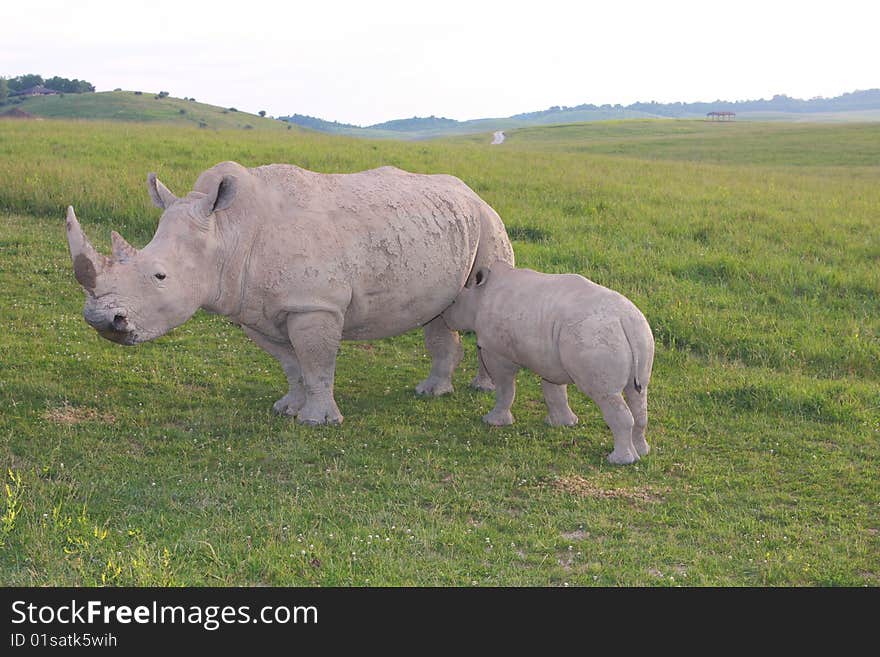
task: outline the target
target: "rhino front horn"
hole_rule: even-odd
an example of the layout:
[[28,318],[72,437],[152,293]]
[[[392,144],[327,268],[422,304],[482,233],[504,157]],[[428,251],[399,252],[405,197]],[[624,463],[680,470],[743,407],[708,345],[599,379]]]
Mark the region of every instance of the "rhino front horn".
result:
[[75,277],[80,284],[88,291],[93,291],[96,285],[97,277],[107,265],[107,258],[96,251],[85,235],[75,215],[73,207],[69,206],[67,210],[66,226],[68,243],[73,261]]

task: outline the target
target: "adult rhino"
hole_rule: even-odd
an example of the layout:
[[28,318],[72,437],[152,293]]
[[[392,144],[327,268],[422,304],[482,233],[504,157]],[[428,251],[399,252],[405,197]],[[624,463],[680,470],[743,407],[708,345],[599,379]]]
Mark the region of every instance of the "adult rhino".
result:
[[[71,206],[67,215],[67,233],[76,279],[87,292],[83,317],[105,338],[128,346],[156,338],[188,320],[199,308],[222,315],[242,326],[247,336],[280,362],[289,382],[289,392],[274,404],[274,410],[306,424],[340,423],[343,419],[333,397],[336,353],[341,339],[374,339],[396,335],[423,325],[427,350],[433,359],[430,375],[415,388],[419,394],[440,395],[452,391],[451,376],[462,355],[458,334],[450,330],[440,316],[476,270],[498,260],[513,263],[513,251],[499,215],[459,179],[446,175],[418,175],[389,166],[351,174],[321,174],[283,163],[248,169],[234,162],[223,162],[200,174],[193,191],[178,199],[151,173],[147,186],[154,205],[164,210],[152,241],[139,251],[113,231],[111,258],[98,254],[84,234]],[[490,390],[491,378],[482,367],[471,385]]]

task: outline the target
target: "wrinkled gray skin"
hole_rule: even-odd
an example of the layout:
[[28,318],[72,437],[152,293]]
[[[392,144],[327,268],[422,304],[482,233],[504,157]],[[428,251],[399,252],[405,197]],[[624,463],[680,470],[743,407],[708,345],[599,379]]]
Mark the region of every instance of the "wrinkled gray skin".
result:
[[[191,193],[178,199],[151,173],[147,185],[154,204],[164,210],[153,240],[139,251],[114,232],[110,259],[97,253],[88,241],[70,207],[67,218],[67,234],[77,280],[86,291],[85,319],[105,338],[127,346],[154,339],[186,321],[199,308],[223,315],[242,326],[248,336],[280,362],[289,382],[289,392],[275,403],[274,410],[308,424],[340,423],[343,419],[333,397],[335,359],[341,339],[373,339],[396,335],[422,325],[433,366],[428,377],[415,388],[419,394],[438,395],[452,391],[451,378],[462,352],[458,336],[440,317],[475,269],[499,259],[513,263],[513,254],[504,226],[496,213],[459,179],[444,175],[416,175],[389,166],[353,174],[319,174],[289,165],[272,165],[249,169],[228,161],[203,172]],[[493,384],[483,368],[471,385],[490,390]]]
[[644,435],[647,422],[647,391],[653,362],[654,342],[650,327],[642,313],[622,295],[576,274],[549,275],[526,269],[516,269],[500,261],[487,269],[480,268],[475,272],[473,284],[463,290],[443,316],[450,329],[476,331],[480,357],[496,385],[496,406],[482,420],[497,427],[514,423],[510,409],[515,395],[515,377],[521,367],[529,368],[541,376],[544,396],[549,412],[545,422],[555,426],[576,424],[579,420],[568,405],[566,384],[573,383],[599,406],[614,436],[614,449],[607,459],[614,464],[631,464],[650,451]]

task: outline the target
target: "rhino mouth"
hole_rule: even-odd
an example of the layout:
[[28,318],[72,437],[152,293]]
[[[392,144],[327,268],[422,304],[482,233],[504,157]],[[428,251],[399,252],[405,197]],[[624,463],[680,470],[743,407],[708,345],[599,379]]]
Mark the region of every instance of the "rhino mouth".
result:
[[142,341],[134,331],[120,331],[110,328],[96,331],[104,338],[115,343],[130,346],[137,344]]

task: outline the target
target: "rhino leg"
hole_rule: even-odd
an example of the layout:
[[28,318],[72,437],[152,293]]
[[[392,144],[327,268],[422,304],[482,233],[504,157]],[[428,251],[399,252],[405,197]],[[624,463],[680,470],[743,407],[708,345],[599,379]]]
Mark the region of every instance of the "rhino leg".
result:
[[420,395],[437,396],[453,392],[452,375],[455,368],[461,360],[463,352],[458,333],[449,329],[442,317],[438,316],[424,326],[426,348],[432,359],[432,366],[428,378],[416,385],[416,393]]
[[621,392],[627,385],[632,359],[632,352],[623,333],[601,322],[584,322],[561,332],[559,340],[559,354],[568,376],[573,380],[578,389],[598,405],[614,437],[614,449],[606,459],[613,464],[630,464],[639,460],[640,456],[633,444],[634,417]]
[[280,344],[268,339],[263,335],[247,327],[243,327],[245,334],[265,351],[279,361],[287,378],[289,387],[288,393],[274,403],[273,409],[278,415],[295,416],[305,403],[305,392],[300,365],[290,344]]
[[336,358],[341,338],[342,328],[342,317],[328,312],[317,312],[295,313],[289,315],[287,321],[288,334],[301,369],[305,395],[305,402],[297,413],[298,423],[313,425],[342,423],[343,419],[333,397]]
[[546,423],[552,426],[575,426],[578,422],[578,418],[571,409],[568,402],[567,391],[567,386],[554,384],[542,379],[542,386],[545,402],[548,408],[548,415],[545,419]]
[[588,372],[598,370],[598,367],[585,367],[574,371],[569,371],[569,375],[573,378],[579,390],[592,399],[599,407],[603,415],[604,420],[611,430],[614,438],[614,448],[607,458],[610,463],[620,465],[633,463],[639,460],[640,456],[633,444],[633,436],[634,420],[633,415],[620,392],[610,392],[606,382],[592,378]]
[[610,463],[620,465],[633,463],[639,460],[639,455],[633,445],[632,436],[634,422],[632,414],[620,393],[594,399],[601,409],[604,418],[614,435],[614,448],[607,458]]
[[515,397],[516,381],[516,375],[520,368],[514,363],[494,353],[478,347],[480,360],[485,364],[487,370],[495,382],[496,390],[496,398],[495,407],[487,414],[482,417],[483,421],[494,426],[503,426],[513,424],[514,419],[510,410]]
[[632,433],[632,440],[634,448],[640,457],[648,454],[650,449],[645,437],[645,433],[647,422],[647,386],[643,386],[641,391],[637,391],[634,386],[629,385],[623,390],[626,400],[634,419],[634,423]]
[[470,383],[470,387],[478,391],[489,392],[495,390],[495,385],[491,377],[485,367],[481,359],[478,358],[478,373],[472,380]]

